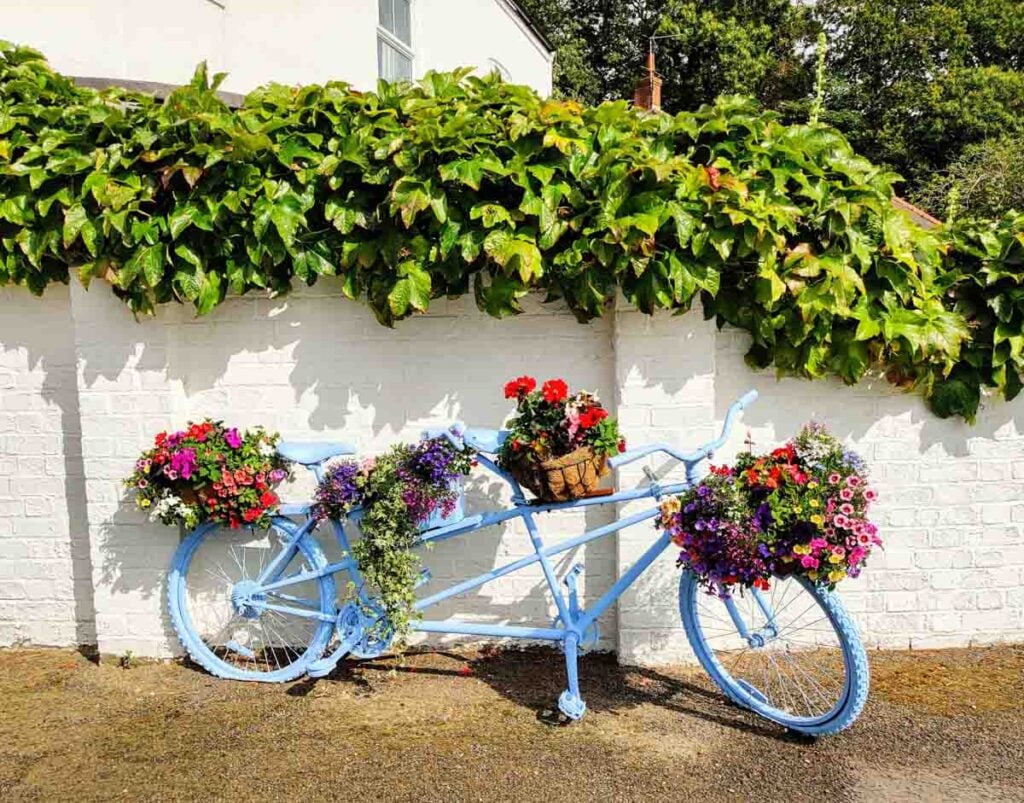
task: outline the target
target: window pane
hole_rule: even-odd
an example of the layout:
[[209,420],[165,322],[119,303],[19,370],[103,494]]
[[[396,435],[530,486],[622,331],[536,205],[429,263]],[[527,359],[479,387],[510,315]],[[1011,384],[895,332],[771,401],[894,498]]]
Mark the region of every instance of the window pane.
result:
[[412,60],[383,39],[378,37],[378,67],[379,77],[387,81],[412,80]]
[[395,27],[390,30],[402,41],[408,44],[411,43],[411,19],[410,0],[394,0],[394,7]]
[[407,44],[411,44],[411,0],[378,0],[378,18],[380,26],[395,36],[401,41]]
[[395,29],[394,4],[394,0],[378,0],[379,18],[379,22],[380,26],[393,33]]

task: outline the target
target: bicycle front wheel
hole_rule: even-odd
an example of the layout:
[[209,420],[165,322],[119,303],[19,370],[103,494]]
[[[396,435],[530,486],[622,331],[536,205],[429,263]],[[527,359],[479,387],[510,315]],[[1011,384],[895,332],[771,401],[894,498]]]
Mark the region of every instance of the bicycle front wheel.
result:
[[838,732],[853,724],[866,702],[869,685],[867,658],[857,630],[836,595],[799,577],[773,578],[770,590],[738,589],[728,601],[702,590],[692,572],[684,571],[680,580],[680,610],[687,638],[700,663],[723,692],[735,703],[792,730],[809,735],[824,735]]
[[[197,528],[182,542],[174,558],[168,580],[168,603],[171,619],[184,648],[195,661],[216,676],[229,679],[272,682],[283,682],[297,678],[324,652],[334,628],[336,588],[332,576],[316,574],[328,564],[314,537],[305,534],[293,545],[296,523],[278,516],[267,529],[247,527],[235,531],[212,523]],[[277,587],[263,588],[276,580]]]

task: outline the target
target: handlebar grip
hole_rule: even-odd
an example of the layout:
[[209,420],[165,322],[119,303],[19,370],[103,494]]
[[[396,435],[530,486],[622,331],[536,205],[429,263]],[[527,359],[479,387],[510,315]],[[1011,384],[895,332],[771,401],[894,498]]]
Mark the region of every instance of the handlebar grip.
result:
[[465,425],[458,421],[446,428],[435,428],[424,430],[421,436],[425,439],[445,437],[454,447],[460,450],[466,448],[463,437],[465,430]]
[[738,403],[740,409],[742,410],[746,408],[756,400],[759,395],[757,390],[751,390],[741,397]]

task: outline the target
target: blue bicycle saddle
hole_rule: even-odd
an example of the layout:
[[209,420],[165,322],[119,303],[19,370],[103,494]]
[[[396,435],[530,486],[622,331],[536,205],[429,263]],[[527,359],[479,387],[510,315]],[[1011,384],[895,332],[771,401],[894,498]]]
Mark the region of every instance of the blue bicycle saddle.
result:
[[333,457],[355,454],[357,450],[353,446],[340,442],[280,442],[277,447],[278,452],[285,460],[306,466],[321,463]]
[[508,436],[508,431],[504,430],[477,428],[468,428],[463,435],[463,440],[468,446],[477,451],[492,454],[497,452]]

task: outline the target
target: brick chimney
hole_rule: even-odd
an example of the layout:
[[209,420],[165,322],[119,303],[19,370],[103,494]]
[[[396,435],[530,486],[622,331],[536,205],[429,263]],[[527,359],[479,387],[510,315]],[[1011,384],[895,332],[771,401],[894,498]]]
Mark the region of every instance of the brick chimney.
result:
[[634,103],[636,107],[653,111],[661,111],[661,96],[662,78],[657,75],[655,67],[655,54],[652,46],[647,55],[645,67],[645,74],[635,86]]

